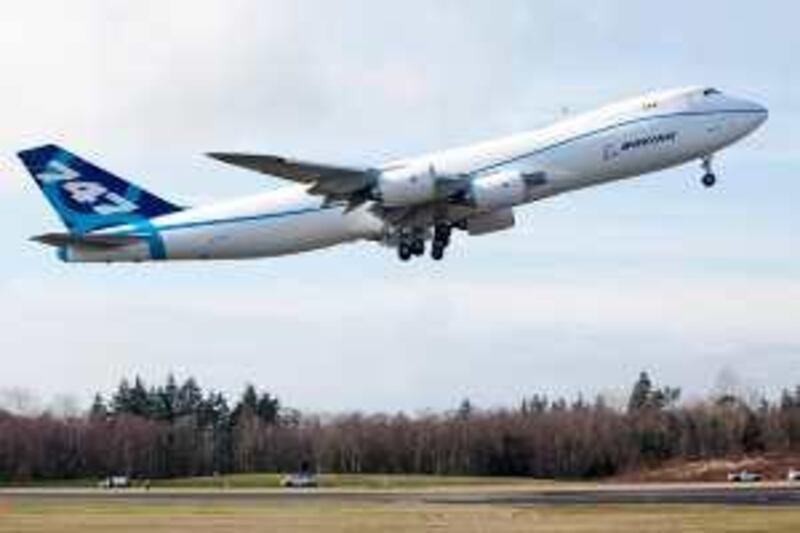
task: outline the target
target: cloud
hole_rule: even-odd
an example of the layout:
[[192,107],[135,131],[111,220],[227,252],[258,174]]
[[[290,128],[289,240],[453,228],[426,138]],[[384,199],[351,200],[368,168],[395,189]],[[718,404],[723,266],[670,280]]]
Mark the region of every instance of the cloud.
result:
[[[196,375],[209,385],[235,390],[247,379],[273,388],[291,403],[316,409],[448,406],[468,394],[483,402],[507,402],[534,389],[561,392],[612,388],[644,367],[657,369],[657,379],[698,390],[710,384],[719,368],[730,364],[770,390],[789,384],[797,357],[798,271],[797,155],[793,145],[798,122],[795,18],[769,9],[684,2],[653,20],[650,6],[613,2],[430,2],[183,0],[8,2],[0,26],[0,148],[0,241],[5,249],[0,268],[0,353],[22,354],[0,373],[0,387],[29,387],[46,396],[59,391],[87,396],[94,388],[111,388],[122,375],[139,372],[158,380],[169,371]],[[578,111],[647,89],[707,81],[766,100],[772,112],[767,128],[720,160],[721,187],[709,193],[696,186],[696,167],[556,199],[522,209],[515,231],[481,239],[459,239],[445,264],[396,265],[389,252],[367,244],[288,259],[246,263],[98,268],[62,265],[25,240],[29,235],[61,227],[13,155],[23,147],[55,140],[109,169],[180,202],[250,193],[282,182],[224,167],[200,156],[209,150],[248,149],[337,162],[369,164],[535,127],[556,118],[564,105]]]
[[[689,364],[698,375],[681,381],[696,391],[710,383],[716,370],[728,362],[749,373],[753,368],[747,353],[771,353],[773,367],[789,367],[800,349],[795,317],[800,316],[800,284],[790,282],[753,284],[744,279],[687,282],[615,279],[610,281],[452,280],[445,278],[393,284],[370,279],[359,283],[321,284],[289,280],[262,293],[246,287],[201,289],[185,285],[166,292],[155,286],[105,288],[59,284],[55,292],[32,279],[3,285],[1,299],[18,303],[0,314],[2,329],[15,333],[0,340],[2,353],[28,353],[2,376],[0,386],[37,382],[42,389],[87,395],[93,388],[110,387],[124,374],[141,373],[151,379],[160,379],[170,371],[197,375],[207,384],[233,391],[248,380],[270,387],[289,401],[312,409],[445,407],[465,394],[494,403],[538,388],[572,394],[589,382],[595,390],[611,387],[654,362],[668,379],[681,376]],[[758,376],[759,383],[772,390],[784,384],[784,376]],[[519,380],[520,373],[528,374],[531,380]],[[62,375],[73,376],[67,385]]]

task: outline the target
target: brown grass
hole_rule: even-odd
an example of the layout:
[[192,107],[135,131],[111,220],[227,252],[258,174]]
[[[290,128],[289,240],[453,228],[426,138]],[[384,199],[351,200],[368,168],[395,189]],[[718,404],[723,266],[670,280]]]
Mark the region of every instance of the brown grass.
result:
[[150,533],[263,532],[277,533],[286,532],[409,532],[426,531],[467,533],[472,532],[548,532],[613,533],[624,531],[643,533],[677,532],[730,533],[742,532],[795,533],[800,530],[800,509],[710,506],[645,506],[507,507],[503,506],[429,505],[418,503],[376,503],[298,502],[260,505],[233,502],[208,506],[109,503],[88,505],[74,504],[0,504],[0,533],[121,533],[144,532]]
[[649,482],[657,481],[676,482],[706,482],[725,481],[728,473],[745,469],[754,472],[760,473],[765,479],[776,481],[785,480],[788,470],[794,468],[800,468],[800,455],[796,454],[769,453],[759,455],[736,457],[721,459],[691,461],[681,460],[670,461],[657,468],[628,473],[618,477],[618,481]]

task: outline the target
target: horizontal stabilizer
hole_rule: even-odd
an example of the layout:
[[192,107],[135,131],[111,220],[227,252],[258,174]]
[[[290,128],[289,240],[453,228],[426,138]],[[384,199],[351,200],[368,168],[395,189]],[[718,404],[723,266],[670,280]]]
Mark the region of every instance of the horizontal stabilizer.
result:
[[31,240],[37,242],[48,245],[57,247],[72,246],[80,246],[88,248],[101,249],[111,249],[141,242],[145,239],[141,237],[126,235],[81,235],[62,233],[50,233],[32,237]]

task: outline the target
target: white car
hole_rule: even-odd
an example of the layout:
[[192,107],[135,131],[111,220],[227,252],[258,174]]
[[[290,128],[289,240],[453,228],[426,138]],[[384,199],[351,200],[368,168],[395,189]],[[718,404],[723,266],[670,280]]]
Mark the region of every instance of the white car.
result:
[[281,480],[281,486],[288,488],[315,488],[319,486],[318,480],[316,475],[312,473],[296,473],[285,475]]
[[792,469],[790,469],[787,474],[787,481],[800,481],[800,470]]
[[745,469],[737,472],[732,472],[727,475],[727,480],[730,482],[757,482],[762,480],[761,474],[749,471]]
[[128,488],[130,485],[130,479],[126,476],[108,476],[100,481],[98,484],[98,488],[110,489],[119,488]]

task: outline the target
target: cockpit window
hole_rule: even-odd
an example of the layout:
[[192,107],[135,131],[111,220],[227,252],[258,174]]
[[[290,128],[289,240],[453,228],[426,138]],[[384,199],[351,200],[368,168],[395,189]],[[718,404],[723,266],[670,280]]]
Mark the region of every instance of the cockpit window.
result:
[[714,88],[708,88],[703,91],[703,95],[706,96],[718,95],[722,93],[718,90]]

